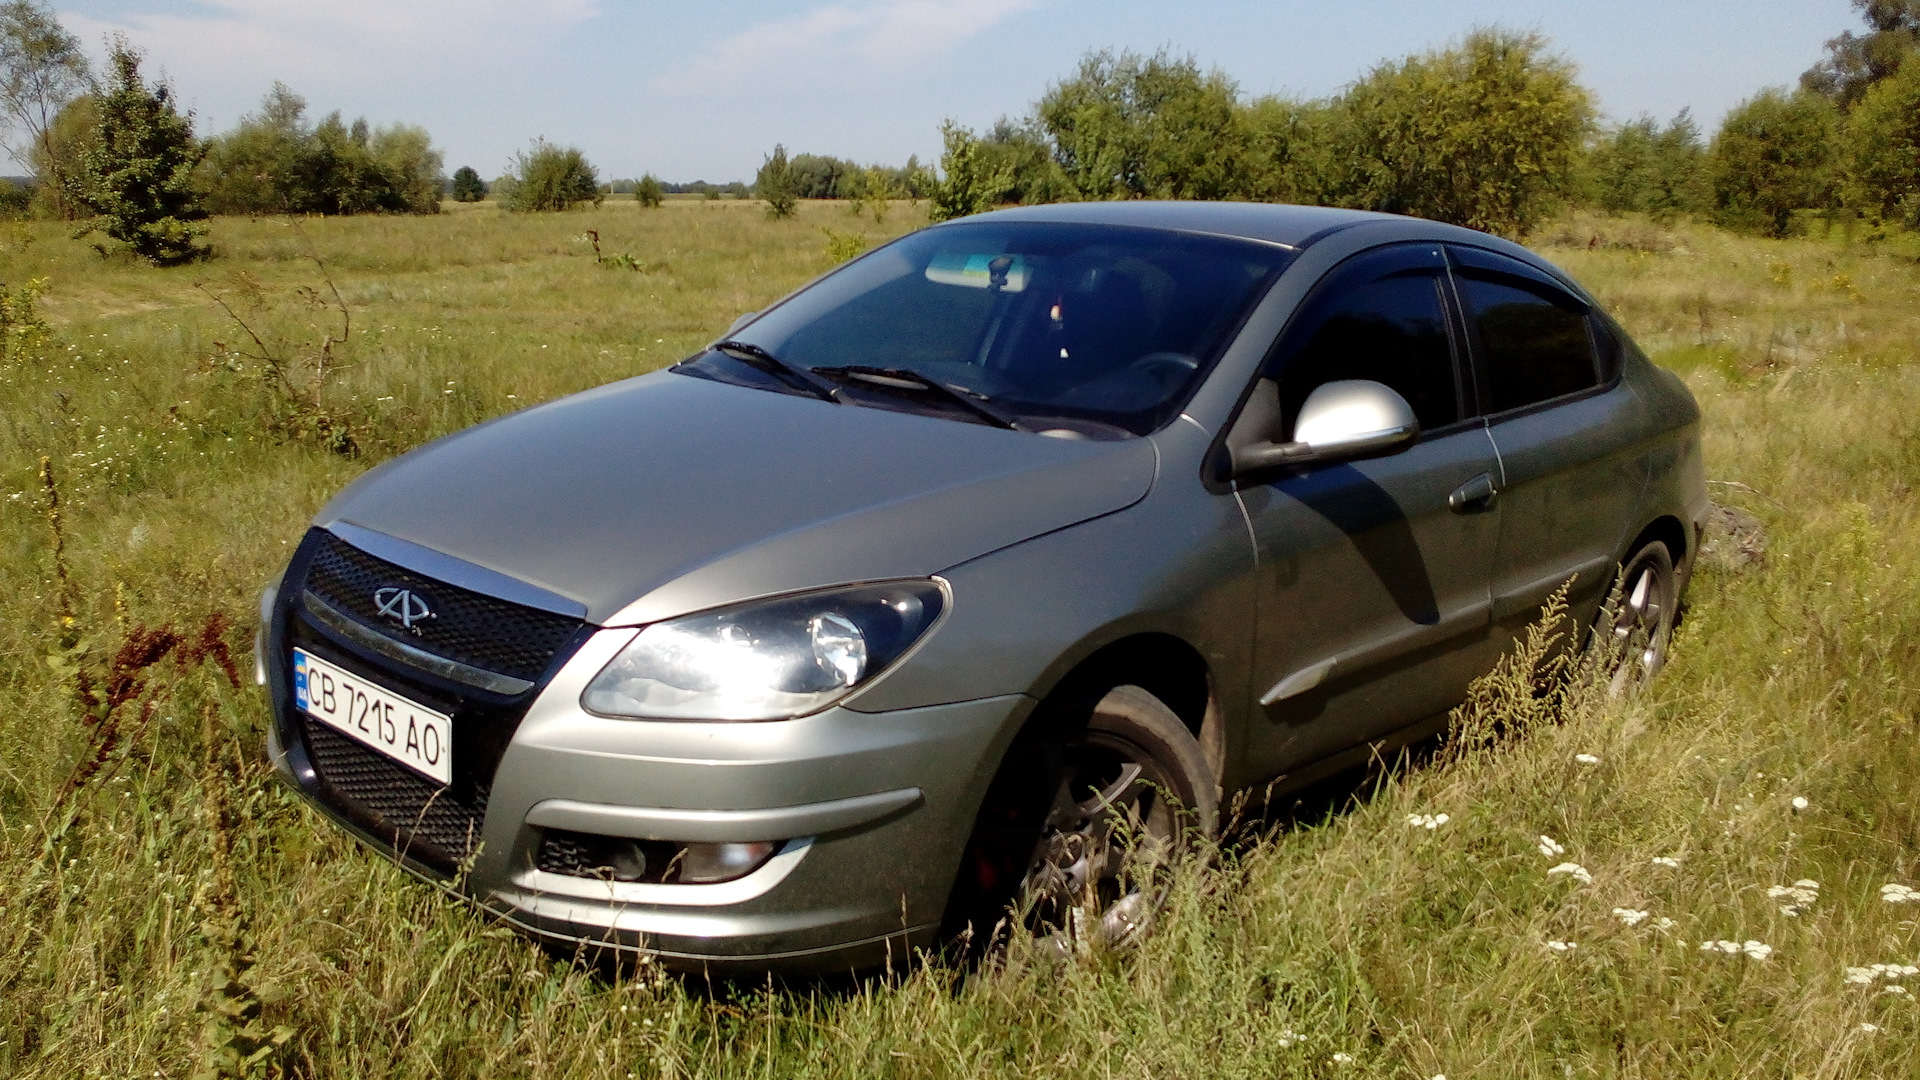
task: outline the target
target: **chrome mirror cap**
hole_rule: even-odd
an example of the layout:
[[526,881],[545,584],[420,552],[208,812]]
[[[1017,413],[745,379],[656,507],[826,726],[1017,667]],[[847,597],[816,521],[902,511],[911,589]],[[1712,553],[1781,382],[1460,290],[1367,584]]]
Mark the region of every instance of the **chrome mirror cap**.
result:
[[1293,431],[1293,441],[1306,444],[1315,459],[1342,458],[1381,452],[1409,441],[1419,432],[1418,423],[1408,402],[1390,387],[1372,380],[1338,380],[1318,386],[1303,403]]

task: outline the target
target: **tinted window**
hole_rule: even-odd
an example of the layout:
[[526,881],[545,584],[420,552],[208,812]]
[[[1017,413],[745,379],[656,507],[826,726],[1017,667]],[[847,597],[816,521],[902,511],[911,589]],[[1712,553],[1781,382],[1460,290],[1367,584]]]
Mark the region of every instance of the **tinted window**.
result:
[[[926,229],[859,260],[777,307],[736,335],[793,363],[819,369],[853,365],[906,369],[978,393],[1016,417],[1049,424],[1082,420],[1141,435],[1170,420],[1266,283],[1291,259],[1291,251],[1273,245],[1140,228],[1032,222],[961,224]],[[730,361],[701,359],[692,372],[760,385],[769,383]],[[858,404],[899,408],[901,397],[865,396],[856,382],[846,390]]]
[[1489,402],[1487,412],[1501,412],[1590,388],[1598,383],[1593,342],[1585,309],[1567,298],[1545,296],[1546,290],[1468,277],[1460,281],[1466,305],[1478,332],[1480,365]]
[[1337,280],[1310,305],[1306,320],[1290,336],[1282,352],[1279,378],[1284,422],[1288,431],[1308,395],[1318,386],[1334,380],[1365,379],[1380,382],[1399,392],[1410,403],[1423,430],[1454,422],[1459,416],[1454,367],[1437,275],[1423,269],[1347,287]]

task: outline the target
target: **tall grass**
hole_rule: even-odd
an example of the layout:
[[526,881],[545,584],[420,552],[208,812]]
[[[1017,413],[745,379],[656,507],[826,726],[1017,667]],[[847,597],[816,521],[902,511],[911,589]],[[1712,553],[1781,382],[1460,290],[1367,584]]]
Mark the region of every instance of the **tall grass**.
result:
[[[1525,654],[1485,685],[1454,743],[1375,777],[1325,814],[1279,824],[1180,874],[1160,930],[1133,953],[1055,962],[1016,944],[1002,965],[968,976],[932,964],[851,984],[716,989],[644,968],[612,975],[550,956],[353,846],[269,779],[259,757],[263,703],[223,669],[219,647],[244,658],[253,595],[325,495],[381,457],[504,410],[660,365],[828,264],[817,227],[846,217],[807,203],[795,222],[766,221],[748,204],[675,202],[654,213],[616,202],[589,214],[505,217],[484,206],[426,219],[354,218],[304,226],[353,310],[356,329],[326,401],[357,426],[356,456],[273,425],[260,371],[220,360],[237,329],[192,286],[261,290],[260,326],[293,346],[328,331],[292,287],[320,284],[294,231],[275,222],[217,221],[220,264],[181,272],[106,264],[47,229],[0,243],[0,281],[45,277],[49,336],[0,364],[0,913],[0,1073],[23,1076],[1113,1076],[1892,1076],[1920,1074],[1920,1004],[1920,978],[1848,969],[1920,962],[1919,904],[1884,901],[1884,884],[1920,886],[1919,551],[1913,483],[1920,474],[1920,313],[1912,252],[1834,239],[1770,242],[1612,218],[1563,221],[1543,242],[1701,396],[1716,496],[1752,511],[1768,530],[1764,563],[1707,562],[1696,574],[1671,666],[1633,700],[1536,697]],[[649,269],[606,271],[578,237],[589,227]],[[58,558],[41,457],[60,499]],[[1813,901],[1768,890],[1816,880]]]

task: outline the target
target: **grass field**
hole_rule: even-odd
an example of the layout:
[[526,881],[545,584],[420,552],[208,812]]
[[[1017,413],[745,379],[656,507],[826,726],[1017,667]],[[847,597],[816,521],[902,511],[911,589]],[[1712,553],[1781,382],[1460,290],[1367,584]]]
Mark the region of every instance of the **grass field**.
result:
[[[19,1076],[760,1077],[1828,1077],[1920,1075],[1920,958],[1920,864],[1920,552],[1913,485],[1920,474],[1920,247],[1909,240],[1746,240],[1701,227],[1572,216],[1543,232],[1538,245],[1598,293],[1657,359],[1683,372],[1703,403],[1714,495],[1763,523],[1762,559],[1709,558],[1696,575],[1674,662],[1650,691],[1624,705],[1579,696],[1552,710],[1509,682],[1488,684],[1472,727],[1504,717],[1508,736],[1454,747],[1182,874],[1163,927],[1137,954],[1053,965],[1016,946],[1003,966],[967,977],[933,965],[861,984],[721,992],[645,970],[614,978],[555,959],[358,849],[273,783],[260,757],[264,707],[246,669],[254,598],[326,495],[380,459],[483,418],[667,363],[828,265],[826,230],[861,231],[841,207],[809,203],[795,222],[768,222],[752,203],[676,201],[648,213],[623,200],[586,214],[508,217],[485,205],[430,218],[215,222],[216,262],[167,272],[103,259],[50,224],[1,231],[0,497],[0,1074]],[[902,203],[866,239],[903,232],[922,219]],[[39,278],[44,328],[26,321],[20,290]],[[587,230],[638,270],[595,264]],[[46,457],[58,502],[56,531],[40,463]],[[352,317],[344,335],[329,280]]]

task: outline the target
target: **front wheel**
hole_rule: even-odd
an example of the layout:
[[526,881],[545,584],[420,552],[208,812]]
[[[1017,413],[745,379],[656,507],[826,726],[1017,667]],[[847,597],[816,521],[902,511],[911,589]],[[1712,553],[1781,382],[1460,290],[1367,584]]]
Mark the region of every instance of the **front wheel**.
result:
[[1066,943],[1082,938],[1107,947],[1131,944],[1149,927],[1162,901],[1166,870],[1217,827],[1219,790],[1200,745],[1175,713],[1142,687],[1127,685],[1111,689],[1094,705],[1083,727],[1069,738],[1017,745],[993,784],[971,842],[950,909],[976,933],[1016,918],[1038,937]]
[[1623,566],[1616,595],[1603,621],[1611,636],[1602,645],[1611,650],[1609,693],[1619,698],[1647,684],[1666,662],[1678,610],[1679,582],[1671,552],[1663,541],[1652,541],[1637,549]]

